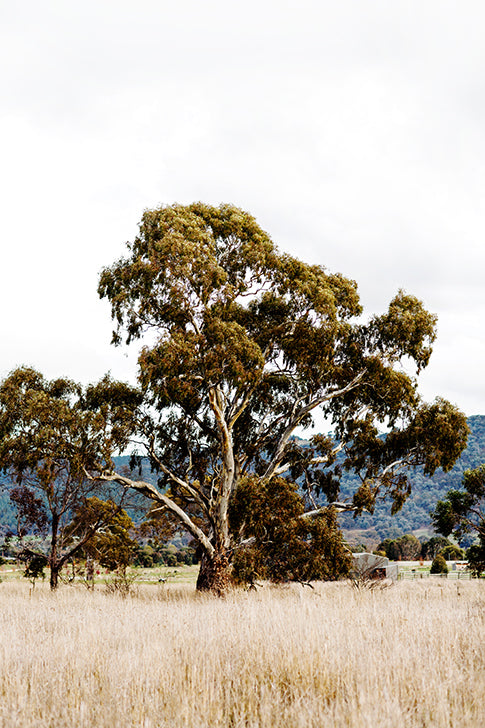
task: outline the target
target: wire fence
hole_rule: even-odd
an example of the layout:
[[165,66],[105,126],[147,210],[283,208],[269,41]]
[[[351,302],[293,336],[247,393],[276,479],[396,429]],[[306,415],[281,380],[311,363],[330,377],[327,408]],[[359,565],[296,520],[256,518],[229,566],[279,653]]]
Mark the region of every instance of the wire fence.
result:
[[469,580],[473,578],[471,571],[449,571],[448,573],[438,574],[432,574],[429,572],[423,572],[411,570],[405,570],[398,572],[398,580],[415,580],[432,578],[442,578],[454,580]]

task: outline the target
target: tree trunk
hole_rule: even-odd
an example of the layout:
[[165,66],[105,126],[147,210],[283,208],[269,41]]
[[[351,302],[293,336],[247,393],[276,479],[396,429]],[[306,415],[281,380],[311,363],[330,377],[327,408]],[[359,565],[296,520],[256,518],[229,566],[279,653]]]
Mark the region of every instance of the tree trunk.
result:
[[59,517],[57,513],[53,513],[51,528],[52,528],[51,545],[49,561],[50,571],[50,589],[53,591],[57,589],[58,585],[58,579],[60,567],[57,556],[58,535]]
[[55,591],[58,587],[58,582],[59,572],[60,568],[58,563],[54,564],[51,560],[50,567],[50,590]]
[[216,551],[211,558],[204,552],[202,558],[196,587],[198,591],[205,592],[210,592],[218,596],[223,596],[230,584],[230,567],[228,558],[226,552]]
[[85,573],[85,577],[88,589],[94,590],[94,563],[92,557],[88,555],[86,559]]

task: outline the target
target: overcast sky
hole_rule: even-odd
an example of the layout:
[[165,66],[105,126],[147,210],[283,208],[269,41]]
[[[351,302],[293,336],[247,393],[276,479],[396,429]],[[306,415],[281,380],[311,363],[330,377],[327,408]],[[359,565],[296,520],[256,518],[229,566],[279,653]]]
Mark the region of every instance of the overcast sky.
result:
[[49,377],[64,375],[83,382],[94,381],[110,370],[114,376],[134,380],[136,356],[110,346],[111,327],[109,305],[98,300],[96,289],[100,269],[124,254],[124,242],[134,238],[143,209],[166,203],[230,202],[251,212],[280,248],[357,280],[366,312],[382,312],[400,287],[420,297],[439,318],[438,338],[428,370],[422,375],[421,393],[428,401],[441,394],[470,414],[485,414],[485,288],[483,281],[485,266],[485,3],[439,0],[346,0],[252,1],[85,0],[78,3],[47,0],[0,1],[0,140],[0,233],[2,258],[0,296],[0,377],[22,363],[32,365]]

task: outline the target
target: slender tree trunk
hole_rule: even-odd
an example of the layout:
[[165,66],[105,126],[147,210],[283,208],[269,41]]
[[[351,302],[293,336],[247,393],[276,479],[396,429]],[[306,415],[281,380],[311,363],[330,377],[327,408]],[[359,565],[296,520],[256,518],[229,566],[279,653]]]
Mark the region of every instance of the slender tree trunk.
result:
[[58,564],[57,551],[59,517],[55,512],[52,517],[52,528],[51,547],[49,560],[50,572],[50,588],[53,592],[57,589],[60,564]]
[[88,555],[86,559],[85,574],[86,581],[88,589],[94,590],[94,563],[92,557]]
[[50,567],[50,588],[53,592],[58,588],[59,566],[58,564],[53,564],[51,560]]
[[230,569],[229,560],[225,551],[215,551],[213,555],[209,556],[204,552],[202,558],[196,587],[198,591],[205,592],[210,592],[218,596],[223,596],[230,584]]

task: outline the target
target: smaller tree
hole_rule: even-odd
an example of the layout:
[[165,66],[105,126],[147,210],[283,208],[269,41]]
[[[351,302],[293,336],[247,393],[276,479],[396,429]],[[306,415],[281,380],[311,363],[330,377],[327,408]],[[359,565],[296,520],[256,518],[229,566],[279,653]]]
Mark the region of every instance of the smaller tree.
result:
[[428,560],[432,560],[445,548],[451,545],[450,541],[446,538],[442,536],[434,536],[427,541],[422,544],[421,555],[424,559]]
[[23,573],[23,576],[29,579],[33,587],[35,587],[35,583],[38,578],[45,579],[45,574],[44,570],[48,563],[48,559],[43,554],[37,553],[28,548],[23,548],[17,555],[18,560],[25,564],[25,569]]
[[453,533],[459,542],[469,533],[474,533],[477,540],[467,551],[467,557],[472,569],[476,574],[480,574],[485,567],[485,463],[477,468],[466,470],[462,479],[463,491],[453,490],[448,491],[446,500],[438,502],[432,516],[433,522],[437,531],[447,536]]
[[11,479],[10,498],[15,507],[17,516],[17,534],[21,540],[27,533],[49,534],[48,561],[51,589],[57,589],[60,570],[108,521],[112,513],[100,513],[73,541],[70,526],[72,516],[87,498],[108,487],[101,481],[86,477],[86,468],[95,461],[102,467],[112,467],[110,456],[114,447],[126,445],[126,423],[130,406],[138,402],[138,393],[126,385],[112,383],[108,378],[84,391],[81,386],[67,379],[46,380],[39,372],[22,366],[12,372],[0,385],[0,469]]
[[377,551],[384,553],[387,558],[394,561],[402,560],[409,561],[415,560],[420,557],[421,548],[421,544],[417,538],[412,534],[406,534],[396,539],[386,539],[377,546]]
[[406,534],[398,539],[399,548],[400,548],[401,559],[407,561],[413,561],[419,558],[421,551],[421,544],[417,537],[412,534]]
[[94,528],[96,524],[103,523],[103,527],[97,527],[92,537],[83,545],[82,552],[84,556],[96,561],[104,568],[117,572],[114,583],[117,589],[125,593],[129,590],[130,582],[127,573],[127,569],[134,559],[139,546],[132,536],[135,528],[132,520],[125,510],[111,500],[103,501],[96,497],[90,497],[76,511],[69,529],[72,538],[75,539],[77,533],[82,533]]

